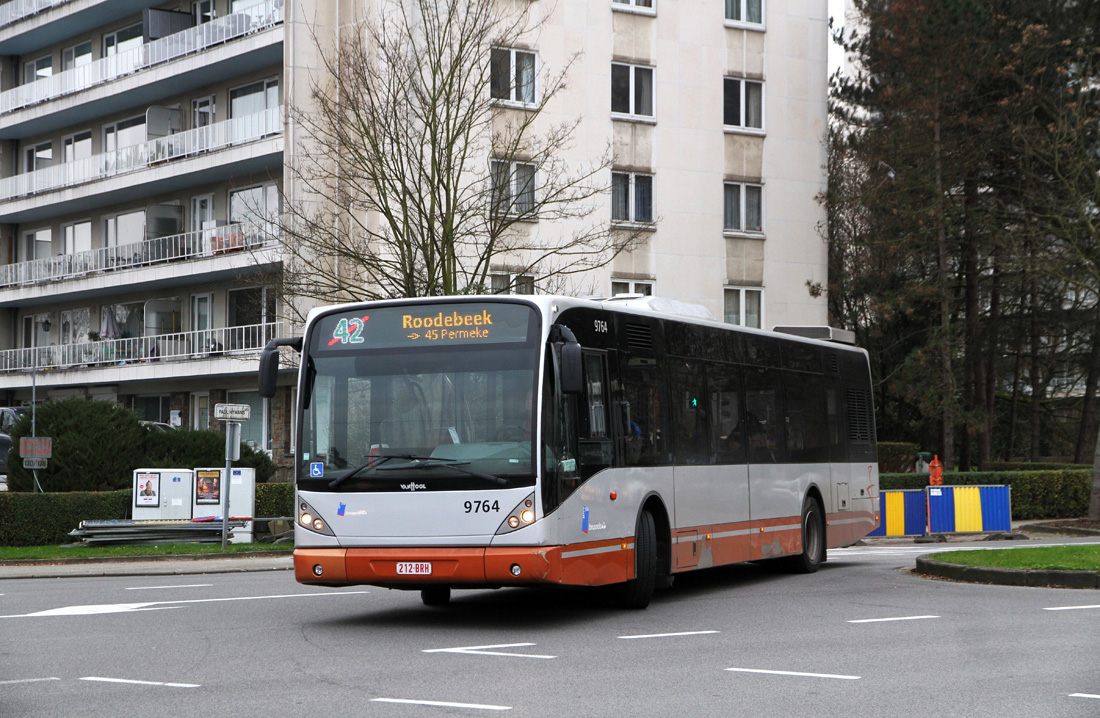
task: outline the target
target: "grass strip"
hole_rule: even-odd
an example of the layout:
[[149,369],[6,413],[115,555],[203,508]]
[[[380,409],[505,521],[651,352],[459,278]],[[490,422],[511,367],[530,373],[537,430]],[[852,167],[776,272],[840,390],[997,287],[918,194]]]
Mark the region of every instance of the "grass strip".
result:
[[0,561],[7,560],[17,561],[34,560],[42,561],[79,558],[88,559],[102,558],[189,555],[209,555],[213,556],[246,553],[256,553],[289,554],[293,549],[293,544],[249,543],[228,544],[224,553],[220,543],[204,544],[181,544],[177,543],[152,546],[109,546],[64,548],[59,546],[21,547],[0,547]]
[[969,566],[1018,569],[1100,571],[1100,545],[1081,545],[1079,546],[1056,546],[985,550],[952,551],[934,554],[933,559],[940,561]]

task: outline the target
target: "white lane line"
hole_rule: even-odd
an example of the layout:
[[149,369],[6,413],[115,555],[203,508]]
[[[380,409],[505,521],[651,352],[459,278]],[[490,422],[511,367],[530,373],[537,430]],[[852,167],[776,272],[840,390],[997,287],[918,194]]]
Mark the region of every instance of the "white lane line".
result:
[[726,671],[749,673],[786,676],[805,677],[822,678],[846,680],[860,680],[860,676],[798,672],[771,670],[740,668],[727,668]]
[[720,632],[716,630],[705,630],[701,631],[681,632],[656,634],[634,635],[619,636],[618,638],[627,640],[632,639],[645,639],[652,638],[673,637],[699,635],[710,634],[716,634]]
[[10,685],[26,683],[31,683],[51,681],[58,681],[62,679],[55,677],[47,677],[45,678],[17,679],[0,681],[0,685]]
[[433,701],[389,698],[373,698],[370,702],[379,702],[420,705],[440,707],[447,707],[471,709],[500,711],[511,710],[511,706],[504,706],[481,704],[469,704],[465,703]]
[[194,684],[167,682],[144,681],[139,680],[112,678],[90,676],[78,678],[79,680],[86,681],[104,682],[124,684],[171,687],[188,688],[193,688],[202,687],[198,684]]
[[9,618],[68,616],[87,615],[96,615],[108,613],[120,613],[132,611],[163,610],[189,604],[295,598],[356,595],[370,593],[366,591],[344,591],[339,592],[311,593],[200,599],[187,599],[151,602],[68,606],[26,614],[6,615],[0,616],[0,619]]
[[1043,610],[1052,611],[1080,610],[1087,609],[1100,609],[1100,605],[1082,605],[1078,606],[1073,606],[1051,607],[1044,608]]
[[124,590],[146,590],[169,589],[194,588],[197,587],[210,587],[214,584],[190,584],[186,585],[158,586],[129,587]]
[[515,643],[511,644],[502,644],[467,647],[461,647],[438,649],[426,649],[421,652],[428,653],[439,653],[443,652],[452,653],[458,653],[476,655],[486,655],[520,657],[546,659],[553,659],[557,656],[492,651],[487,649],[522,647],[538,645],[534,643]]
[[918,615],[916,616],[894,617],[885,618],[863,619],[849,620],[848,623],[859,624],[867,623],[884,622],[907,621],[913,620],[932,619],[940,618],[940,616],[934,615]]
[[1094,694],[1075,693],[1073,694],[1069,694],[1069,697],[1085,698],[1094,699],[1100,699],[1100,695]]

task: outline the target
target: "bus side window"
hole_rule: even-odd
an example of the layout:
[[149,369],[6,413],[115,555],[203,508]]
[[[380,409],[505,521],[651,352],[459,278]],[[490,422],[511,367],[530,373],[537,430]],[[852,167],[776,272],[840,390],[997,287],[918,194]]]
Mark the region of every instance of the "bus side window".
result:
[[786,442],[780,383],[779,370],[760,367],[746,367],[744,371],[746,392],[746,426],[748,446],[748,463],[753,464],[785,463],[786,453]]
[[624,403],[629,406],[629,431],[624,427],[624,436],[631,435],[625,451],[625,460],[628,465],[639,465],[650,466],[662,463],[660,407],[658,377],[655,360],[636,356],[625,359],[621,368],[621,384]]
[[710,395],[711,410],[714,420],[711,428],[717,448],[715,454],[715,464],[745,464],[745,445],[743,411],[741,404],[741,376],[740,367],[732,364],[714,364],[707,367],[708,390]]
[[707,397],[702,364],[681,360],[672,360],[675,362],[672,372],[673,412],[675,451],[674,464],[700,464],[711,463],[714,452],[710,444],[710,433],[707,412]]
[[586,479],[597,471],[612,464],[613,445],[608,422],[608,406],[606,372],[604,355],[586,352],[584,356],[584,386],[581,437],[579,443],[579,460],[582,479]]

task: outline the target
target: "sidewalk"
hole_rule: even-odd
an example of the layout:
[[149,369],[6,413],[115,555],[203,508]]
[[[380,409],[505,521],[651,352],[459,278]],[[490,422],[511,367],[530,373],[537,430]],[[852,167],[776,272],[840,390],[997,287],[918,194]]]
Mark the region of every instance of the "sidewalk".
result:
[[96,560],[77,559],[54,563],[28,563],[22,564],[8,563],[0,565],[0,580],[23,578],[58,578],[82,576],[92,577],[109,576],[151,576],[228,573],[293,570],[292,554],[288,553],[283,555],[256,555],[188,558],[184,557],[169,557],[127,558]]

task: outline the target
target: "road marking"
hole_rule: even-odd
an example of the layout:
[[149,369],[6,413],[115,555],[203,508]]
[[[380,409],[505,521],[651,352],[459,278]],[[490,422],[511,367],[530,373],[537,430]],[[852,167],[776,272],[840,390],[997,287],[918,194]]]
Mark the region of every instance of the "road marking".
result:
[[636,635],[619,636],[620,639],[644,639],[651,638],[672,637],[698,635],[711,634],[716,634],[720,631],[712,630],[706,630],[702,631],[682,632],[654,634]]
[[1043,609],[1043,610],[1052,611],[1081,610],[1084,609],[1100,609],[1100,605],[1082,605],[1078,606],[1049,607]]
[[294,598],[355,595],[370,593],[366,591],[344,591],[336,592],[272,595],[199,599],[187,599],[153,602],[88,605],[68,606],[31,613],[0,616],[0,619],[7,618],[40,617],[94,615],[175,608],[188,604]]
[[824,678],[846,680],[859,680],[860,676],[798,672],[771,670],[740,668],[727,668],[726,671],[774,675],[802,677]]
[[532,643],[514,643],[512,644],[502,644],[479,646],[438,649],[426,649],[421,652],[428,653],[437,653],[441,652],[471,654],[474,655],[487,655],[550,659],[556,658],[557,656],[502,652],[487,650],[489,649],[533,646],[538,644]]
[[19,679],[0,681],[0,685],[10,685],[26,683],[31,683],[51,681],[58,681],[62,679],[56,677],[48,677],[42,678]]
[[1073,697],[1095,699],[1100,699],[1100,695],[1079,693],[1075,693],[1073,694],[1069,694],[1069,697]]
[[113,678],[91,676],[78,678],[79,680],[88,681],[103,682],[138,685],[157,686],[187,688],[193,688],[202,687],[198,684],[194,684],[167,682],[160,682]]
[[210,587],[214,584],[191,584],[187,585],[157,586],[129,587],[124,590],[145,590],[168,589],[193,588],[196,587]]
[[940,618],[940,616],[934,615],[919,615],[917,616],[895,617],[884,618],[864,619],[849,620],[848,623],[859,624],[865,623],[886,622],[903,621],[929,619],[933,619]]
[[447,707],[498,711],[511,710],[511,706],[502,706],[482,704],[472,704],[452,702],[447,702],[419,700],[388,698],[375,698],[370,700],[373,702],[380,702],[421,705],[441,707]]

